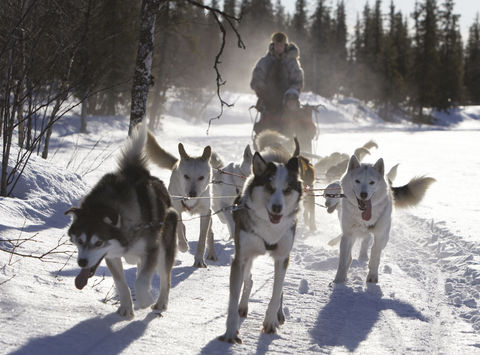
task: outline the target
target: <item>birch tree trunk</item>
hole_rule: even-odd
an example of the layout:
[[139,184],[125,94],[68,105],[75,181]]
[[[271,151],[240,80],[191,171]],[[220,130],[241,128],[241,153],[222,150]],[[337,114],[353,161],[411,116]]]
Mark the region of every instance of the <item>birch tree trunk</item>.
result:
[[134,127],[143,120],[146,114],[147,101],[149,88],[152,83],[151,72],[152,59],[154,39],[155,21],[161,4],[166,2],[166,0],[143,0],[142,3],[140,18],[140,34],[133,82],[131,94],[131,109],[129,131],[129,136]]

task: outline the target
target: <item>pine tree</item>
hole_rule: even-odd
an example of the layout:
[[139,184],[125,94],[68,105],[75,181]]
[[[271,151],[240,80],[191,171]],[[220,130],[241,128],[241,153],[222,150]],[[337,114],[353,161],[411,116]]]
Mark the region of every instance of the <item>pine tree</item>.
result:
[[342,0],[337,3],[336,14],[334,24],[333,60],[335,67],[334,75],[335,73],[334,81],[335,91],[338,93],[343,90],[344,83],[346,78],[347,64],[347,35],[346,14],[344,1]]
[[331,84],[333,78],[331,64],[332,64],[331,55],[332,44],[331,43],[334,39],[332,36],[330,9],[326,4],[326,0],[318,0],[317,6],[313,15],[310,35],[312,43],[310,57],[311,61],[304,64],[306,70],[310,72],[306,77],[307,85],[316,93],[328,97],[332,96],[334,90]]
[[287,19],[285,15],[285,7],[282,5],[281,0],[277,0],[274,9],[274,25],[276,29],[276,31],[285,31],[285,30],[287,26]]
[[475,20],[469,29],[469,36],[466,48],[465,59],[465,83],[468,93],[469,103],[479,105],[480,103],[480,21],[478,13]]
[[454,0],[445,0],[440,11],[440,21],[441,25],[440,30],[440,74],[438,77],[438,91],[437,100],[435,107],[441,109],[446,109],[460,103],[463,95],[463,46],[458,24],[459,15],[453,14]]
[[438,8],[435,0],[426,0],[421,4],[417,4],[414,14],[415,26],[414,67],[414,85],[417,91],[415,101],[418,112],[418,120],[426,122],[430,122],[430,118],[423,116],[423,108],[428,107],[434,107],[438,93],[437,90],[437,80],[439,73],[439,61],[440,63],[438,48],[439,44],[438,35]]

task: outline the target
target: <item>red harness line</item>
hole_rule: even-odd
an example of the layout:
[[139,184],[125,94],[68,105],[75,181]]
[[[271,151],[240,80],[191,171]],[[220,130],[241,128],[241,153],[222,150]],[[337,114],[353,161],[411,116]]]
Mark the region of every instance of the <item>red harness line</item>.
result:
[[228,172],[222,169],[218,168],[216,168],[220,173],[224,174],[238,177],[244,179],[248,178],[247,177],[242,175],[237,174]]

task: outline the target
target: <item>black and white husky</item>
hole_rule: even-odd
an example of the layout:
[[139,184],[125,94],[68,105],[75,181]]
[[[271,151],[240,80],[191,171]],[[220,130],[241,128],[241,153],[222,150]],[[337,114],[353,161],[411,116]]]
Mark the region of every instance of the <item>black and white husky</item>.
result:
[[[242,192],[236,201],[240,208],[234,212],[235,228],[235,255],[231,265],[229,306],[225,333],[219,340],[235,343],[242,342],[238,335],[239,323],[239,316],[246,317],[248,312],[248,300],[252,286],[251,269],[253,260],[258,256],[267,253],[274,259],[274,278],[273,293],[263,323],[263,331],[267,333],[274,333],[279,326],[284,323],[285,317],[282,309],[283,285],[296,230],[297,216],[303,188],[299,175],[299,165],[297,157],[290,157],[288,153],[281,149],[273,148],[254,154],[252,162],[252,174],[246,182]],[[242,285],[243,283],[243,292],[240,300]]]
[[121,258],[125,257],[126,262],[137,265],[137,277],[135,283],[136,303],[141,308],[146,308],[154,303],[151,291],[151,283],[156,269],[160,277],[161,287],[159,296],[152,308],[159,311],[167,309],[171,280],[171,271],[174,263],[176,248],[175,232],[178,216],[177,212],[172,208],[169,195],[162,181],[150,175],[146,167],[144,148],[146,140],[146,125],[142,124],[140,130],[133,133],[132,138],[128,140],[120,158],[118,171],[106,174],[84,198],[79,207],[72,207],[65,213],[73,215],[73,221],[68,231],[71,240],[78,248],[78,265],[82,268],[75,280],[76,287],[82,290],[104,258],[113,278],[120,298],[120,306],[117,312],[122,316],[133,318],[134,314],[131,294],[125,279]]

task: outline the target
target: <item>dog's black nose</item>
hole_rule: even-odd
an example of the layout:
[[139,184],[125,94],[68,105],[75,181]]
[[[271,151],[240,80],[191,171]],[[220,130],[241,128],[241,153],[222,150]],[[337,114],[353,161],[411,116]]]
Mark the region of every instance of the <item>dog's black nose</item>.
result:
[[191,197],[197,197],[197,194],[195,190],[193,190],[189,192],[188,196]]
[[369,195],[365,192],[361,192],[360,195],[360,196],[362,199],[366,199],[368,196]]
[[86,259],[78,259],[78,265],[83,268],[84,267],[86,267],[88,263],[88,260]]
[[282,205],[278,204],[274,204],[273,206],[272,204],[272,212],[276,214],[279,214],[282,210]]

